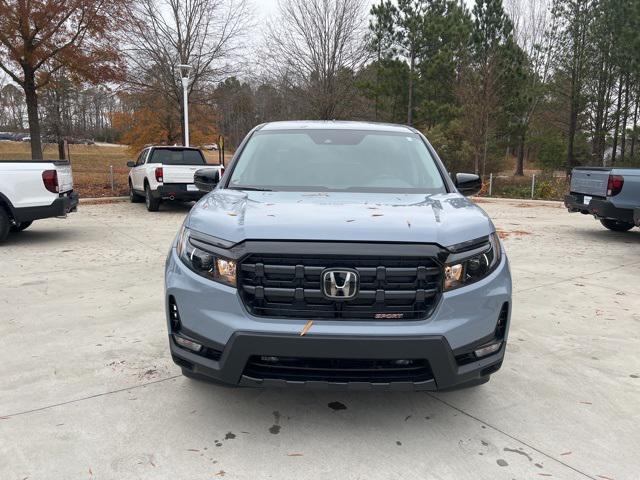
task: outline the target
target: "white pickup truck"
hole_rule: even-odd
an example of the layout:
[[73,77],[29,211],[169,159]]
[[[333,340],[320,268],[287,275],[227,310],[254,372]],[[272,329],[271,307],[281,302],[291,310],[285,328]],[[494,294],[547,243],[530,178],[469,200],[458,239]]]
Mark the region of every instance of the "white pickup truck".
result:
[[78,196],[73,190],[73,180],[71,167],[68,162],[60,161],[6,161],[0,161],[0,242],[4,241],[10,232],[19,232],[29,227],[34,220],[52,217],[65,217],[67,213],[77,210]]
[[197,170],[208,167],[220,170],[220,177],[225,169],[221,166],[207,164],[205,157],[199,149],[180,146],[153,146],[143,149],[135,162],[131,161],[126,164],[131,168],[129,175],[129,194],[132,204],[144,200],[148,211],[157,211],[163,200],[192,201],[200,199],[206,193],[197,189],[194,183],[194,175]]

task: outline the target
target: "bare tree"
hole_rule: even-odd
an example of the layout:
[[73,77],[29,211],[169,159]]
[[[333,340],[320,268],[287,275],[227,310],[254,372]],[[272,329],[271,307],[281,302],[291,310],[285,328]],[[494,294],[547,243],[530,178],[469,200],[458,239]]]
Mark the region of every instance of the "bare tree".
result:
[[354,75],[367,60],[368,56],[365,40],[366,24],[364,0],[279,0],[279,17],[268,25],[265,48],[268,62],[267,71],[290,88],[302,91],[310,116],[321,119],[332,119],[353,115]]
[[[182,111],[182,89],[178,64],[192,65],[190,93],[202,93],[203,87],[220,81],[237,71],[241,40],[246,34],[252,18],[247,0],[142,0],[133,4],[130,17],[131,27],[128,37],[127,59],[129,66],[129,86],[134,90],[153,91],[170,99],[176,110]],[[197,96],[189,101],[206,101],[203,95]]]

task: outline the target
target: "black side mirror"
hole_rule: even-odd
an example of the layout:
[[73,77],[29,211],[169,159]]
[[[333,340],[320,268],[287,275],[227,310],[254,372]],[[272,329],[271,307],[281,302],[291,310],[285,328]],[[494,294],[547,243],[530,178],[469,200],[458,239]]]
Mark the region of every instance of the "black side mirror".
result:
[[482,183],[481,179],[478,175],[467,173],[457,173],[454,178],[454,182],[459,192],[465,196],[471,196],[479,193],[482,187]]
[[214,189],[220,181],[220,173],[219,169],[200,169],[195,172],[194,177],[194,182],[199,191],[208,192]]
[[136,166],[136,165],[134,161],[128,161],[126,165],[128,166],[126,167],[132,168]]

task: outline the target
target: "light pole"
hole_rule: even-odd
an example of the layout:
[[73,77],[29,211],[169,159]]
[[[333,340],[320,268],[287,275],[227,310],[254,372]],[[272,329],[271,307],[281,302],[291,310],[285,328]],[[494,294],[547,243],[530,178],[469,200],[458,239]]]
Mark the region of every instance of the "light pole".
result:
[[183,88],[183,95],[184,117],[184,146],[189,147],[189,133],[188,110],[188,91],[190,80],[190,72],[193,66],[186,64],[181,64],[177,66],[180,68],[181,80]]

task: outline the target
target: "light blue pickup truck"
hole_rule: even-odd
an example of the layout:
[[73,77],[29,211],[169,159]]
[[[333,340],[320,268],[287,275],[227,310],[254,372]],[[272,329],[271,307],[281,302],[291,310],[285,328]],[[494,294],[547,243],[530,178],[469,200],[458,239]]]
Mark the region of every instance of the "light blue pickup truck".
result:
[[167,324],[172,357],[187,377],[212,380],[233,385],[264,387],[275,386],[370,390],[445,390],[482,384],[499,369],[504,358],[511,312],[511,278],[507,259],[493,223],[484,211],[463,195],[475,194],[482,187],[478,176],[471,174],[449,174],[424,135],[407,126],[354,122],[300,122],[261,124],[248,134],[222,178],[217,171],[201,169],[194,176],[197,188],[211,191],[192,208],[168,256],[165,275]]
[[578,212],[592,215],[601,222],[605,228],[615,231],[627,231],[636,226],[640,226],[640,168],[577,167],[572,170],[570,195],[565,196],[565,205],[570,212]]

